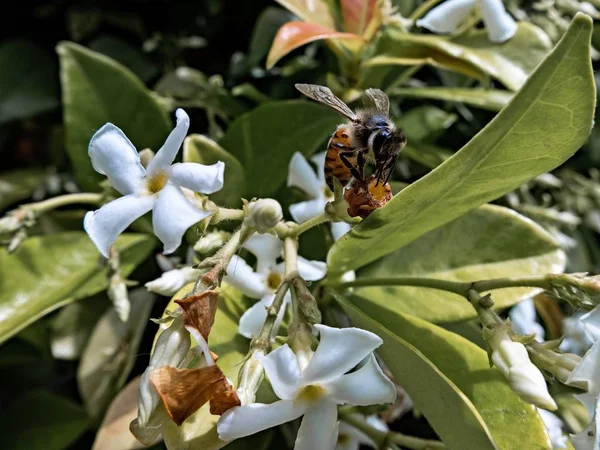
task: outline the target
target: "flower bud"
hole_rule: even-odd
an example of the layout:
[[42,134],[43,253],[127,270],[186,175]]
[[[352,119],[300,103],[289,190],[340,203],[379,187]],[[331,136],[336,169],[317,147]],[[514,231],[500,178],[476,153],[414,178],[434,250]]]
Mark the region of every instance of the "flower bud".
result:
[[278,224],[283,218],[283,213],[281,205],[275,199],[260,199],[250,203],[248,207],[248,218],[249,224],[255,228],[257,232],[262,233],[266,232]]
[[19,230],[22,225],[22,221],[17,215],[13,214],[9,214],[0,219],[0,234],[9,234]]
[[[542,344],[533,340],[527,347],[528,352],[531,359],[536,366],[555,376],[560,382],[566,383],[575,367],[581,362],[581,357],[572,353],[562,353],[555,350],[556,344],[552,345],[553,349],[548,347],[548,343]],[[585,389],[585,385],[574,385]]]
[[292,281],[292,296],[296,297],[299,312],[302,316],[305,322],[313,325],[321,322],[322,317],[316,300],[308,288],[305,281],[299,277],[295,277]]
[[131,307],[129,299],[128,294],[127,286],[123,280],[119,279],[111,282],[107,291],[108,296],[112,302],[119,317],[121,321],[126,322],[129,316],[130,311]]
[[139,154],[141,163],[144,168],[147,168],[150,162],[151,162],[155,155],[154,151],[148,148],[141,150]]
[[193,250],[201,254],[207,254],[211,253],[219,248],[224,245],[226,240],[230,237],[230,233],[225,232],[221,231],[214,231],[201,237],[194,245]]
[[201,272],[200,270],[189,267],[182,267],[184,268],[170,270],[165,272],[159,278],[145,284],[149,291],[157,293],[164,296],[172,296],[183,287],[187,284],[195,280],[200,276]]
[[510,338],[507,331],[503,326],[492,330],[488,330],[486,338],[489,345],[492,351],[491,356],[491,360],[507,379],[513,391],[519,395],[524,401],[549,410],[553,410],[557,409],[556,404],[550,395],[544,378],[539,369],[531,363],[526,349],[524,345],[518,342],[513,342]]

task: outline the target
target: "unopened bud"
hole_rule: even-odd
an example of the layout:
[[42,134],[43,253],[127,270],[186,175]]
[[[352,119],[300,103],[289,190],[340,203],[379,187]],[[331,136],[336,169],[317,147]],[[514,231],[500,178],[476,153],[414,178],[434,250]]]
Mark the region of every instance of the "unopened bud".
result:
[[141,150],[139,154],[141,163],[144,168],[147,168],[150,162],[151,162],[155,155],[154,151],[148,148]]
[[297,277],[292,280],[292,295],[296,296],[299,312],[307,323],[313,325],[321,322],[322,317],[316,300],[308,288],[305,281],[299,277]]
[[[581,357],[572,353],[562,353],[553,348],[547,346],[536,341],[532,341],[527,347],[528,352],[531,359],[536,366],[555,376],[561,383],[566,383],[575,367],[581,362]],[[583,384],[575,387],[586,388]]]
[[0,234],[7,234],[12,233],[20,229],[22,225],[22,221],[17,214],[9,214],[0,219]]
[[195,280],[200,276],[201,272],[200,270],[189,267],[181,267],[183,268],[170,270],[165,272],[159,278],[144,284],[149,291],[157,293],[164,296],[171,296],[173,295],[187,284]]
[[225,244],[226,240],[230,238],[230,233],[225,232],[221,231],[214,231],[201,237],[194,245],[193,250],[203,255],[208,254],[213,252]]
[[20,230],[16,232],[10,242],[7,249],[8,253],[11,253],[15,251],[20,245],[28,236],[26,231],[24,229],[20,229]]
[[239,386],[237,390],[237,394],[240,400],[242,405],[254,403],[256,398],[256,393],[264,378],[264,369],[260,361],[260,359],[266,355],[263,351],[254,351],[244,363],[239,373]]
[[248,215],[247,220],[249,221],[249,225],[253,226],[258,233],[265,233],[278,224],[283,218],[283,213],[281,205],[275,199],[258,199],[258,200],[251,202],[248,207]]
[[492,330],[486,329],[486,339],[491,349],[491,360],[497,368],[501,371],[508,381],[512,390],[520,396],[524,401],[549,410],[557,409],[556,404],[550,395],[544,378],[541,372],[530,360],[525,346],[518,342],[512,342],[505,327],[498,327]]
[[124,281],[119,278],[118,280],[114,280],[110,282],[109,287],[107,291],[108,296],[112,302],[119,317],[125,323],[128,319],[131,307],[129,300],[127,287]]

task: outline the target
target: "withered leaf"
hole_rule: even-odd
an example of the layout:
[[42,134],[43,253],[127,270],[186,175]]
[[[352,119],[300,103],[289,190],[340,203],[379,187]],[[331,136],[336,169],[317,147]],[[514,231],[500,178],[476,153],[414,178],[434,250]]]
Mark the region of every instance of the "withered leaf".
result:
[[215,291],[210,290],[198,295],[191,296],[180,300],[174,301],[181,306],[184,312],[184,320],[185,326],[190,326],[198,330],[203,337],[207,342],[210,331],[214,322],[217,308],[219,294]]
[[228,410],[236,406],[240,406],[241,402],[239,398],[232,385],[226,380],[225,381],[224,389],[213,397],[210,401],[210,413],[214,415],[221,415]]

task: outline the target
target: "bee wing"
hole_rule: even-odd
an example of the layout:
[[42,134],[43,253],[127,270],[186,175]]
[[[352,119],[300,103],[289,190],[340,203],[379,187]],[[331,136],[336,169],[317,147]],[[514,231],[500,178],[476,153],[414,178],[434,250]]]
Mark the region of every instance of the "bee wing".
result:
[[347,118],[351,120],[355,120],[357,115],[340,99],[332,93],[330,89],[324,86],[309,84],[296,84],[294,87],[306,96],[318,102],[328,106]]
[[366,94],[371,100],[374,104],[377,110],[386,115],[386,117],[389,116],[390,103],[387,94],[378,89],[370,88],[365,91]]

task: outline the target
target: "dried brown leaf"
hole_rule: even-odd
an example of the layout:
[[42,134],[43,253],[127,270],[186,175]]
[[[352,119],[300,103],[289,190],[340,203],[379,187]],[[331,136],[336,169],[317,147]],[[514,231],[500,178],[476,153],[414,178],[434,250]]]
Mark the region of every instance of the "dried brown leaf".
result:
[[217,308],[219,294],[215,291],[207,291],[201,294],[192,296],[179,300],[174,301],[181,306],[184,312],[184,320],[185,326],[196,328],[207,342],[210,331],[214,322]]

